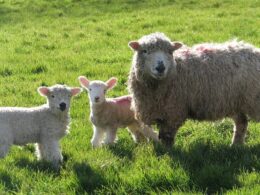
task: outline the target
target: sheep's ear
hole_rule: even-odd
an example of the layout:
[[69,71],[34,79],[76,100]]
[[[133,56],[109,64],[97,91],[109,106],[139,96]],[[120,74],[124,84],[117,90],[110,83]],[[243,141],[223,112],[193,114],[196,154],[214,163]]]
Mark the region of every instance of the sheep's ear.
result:
[[108,89],[112,89],[117,83],[117,78],[114,77],[110,78],[107,82],[106,80],[107,88]]
[[179,42],[173,42],[171,43],[172,47],[173,51],[174,51],[182,47],[183,45],[183,43]]
[[90,81],[84,76],[80,76],[78,77],[80,85],[85,88],[88,88],[89,86]]
[[72,96],[75,96],[79,94],[80,92],[81,94],[82,89],[78,87],[74,87],[76,88],[71,88],[71,92]]
[[38,93],[42,96],[47,96],[49,93],[49,88],[47,87],[39,87],[38,89]]
[[128,44],[128,45],[132,50],[137,51],[140,47],[140,45],[138,41],[130,41]]

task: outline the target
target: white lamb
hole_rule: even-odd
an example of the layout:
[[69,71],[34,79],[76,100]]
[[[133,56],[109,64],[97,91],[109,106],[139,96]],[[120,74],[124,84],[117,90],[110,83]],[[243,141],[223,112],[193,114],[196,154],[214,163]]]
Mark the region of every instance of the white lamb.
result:
[[86,77],[80,75],[79,80],[81,86],[87,90],[89,95],[91,111],[90,115],[90,119],[93,125],[94,133],[91,142],[93,147],[97,147],[101,145],[103,138],[104,134],[107,134],[103,144],[111,144],[115,142],[117,129],[121,127],[122,128],[128,127],[128,128],[131,133],[134,140],[138,142],[146,138],[150,138],[155,141],[159,141],[158,135],[152,128],[143,125],[138,121],[134,117],[134,113],[130,108],[132,97],[128,95],[129,96],[125,96],[114,98],[107,98],[105,97],[107,90],[111,89],[115,86],[117,82],[117,78],[112,78],[105,82],[97,80],[93,81],[89,81]]
[[71,97],[81,93],[81,88],[72,88],[61,85],[56,85],[51,87],[39,87],[38,92],[47,98],[47,104],[37,107],[28,108],[10,107],[4,107],[0,108],[0,158],[5,157],[8,152],[11,145],[24,145],[28,143],[37,143],[37,153],[38,159],[42,159],[53,163],[54,167],[58,167],[63,158],[59,146],[59,141],[68,131],[70,121],[69,110]]

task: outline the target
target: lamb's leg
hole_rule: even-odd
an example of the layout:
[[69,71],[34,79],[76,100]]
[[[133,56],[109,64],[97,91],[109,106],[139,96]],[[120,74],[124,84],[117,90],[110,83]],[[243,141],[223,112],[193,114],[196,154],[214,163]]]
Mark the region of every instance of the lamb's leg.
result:
[[9,150],[10,146],[11,145],[5,144],[1,145],[3,144],[1,144],[0,149],[0,158],[4,158],[7,154]]
[[138,123],[134,123],[130,125],[129,124],[128,128],[131,133],[133,138],[135,142],[140,142],[146,140],[145,136],[141,133],[141,127]]
[[247,116],[243,114],[239,114],[235,116],[234,115],[233,119],[235,123],[234,127],[234,131],[232,141],[232,145],[237,144],[243,144],[245,140],[245,136],[247,131],[247,127],[248,123]]
[[4,158],[7,154],[9,151],[9,149],[13,142],[12,135],[3,129],[1,127],[0,132],[0,158]]
[[37,154],[38,160],[45,160],[52,163],[57,169],[61,163],[63,159],[60,149],[58,140],[45,140],[40,143],[37,144],[37,148],[36,152]]
[[93,131],[93,136],[91,140],[91,143],[93,147],[97,147],[101,146],[101,143],[103,139],[104,135],[104,129],[94,126],[93,125],[93,129],[94,133]]
[[157,132],[153,130],[153,128],[143,124],[140,129],[143,135],[148,138],[153,140],[154,141],[159,142],[159,137]]
[[177,133],[178,127],[172,127],[167,124],[166,121],[162,120],[158,120],[157,123],[159,130],[159,138],[162,142],[162,143],[168,147],[171,147],[175,140],[174,141],[175,137],[176,133]]
[[115,141],[116,137],[117,129],[110,128],[106,130],[106,137],[104,141],[104,144],[113,144]]

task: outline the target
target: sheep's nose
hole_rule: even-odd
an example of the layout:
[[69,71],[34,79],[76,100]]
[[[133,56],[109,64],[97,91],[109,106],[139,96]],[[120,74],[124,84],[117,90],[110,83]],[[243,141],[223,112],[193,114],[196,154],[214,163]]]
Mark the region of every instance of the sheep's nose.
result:
[[155,68],[158,72],[159,73],[163,73],[165,70],[164,62],[162,61],[158,61],[158,64],[156,68]]
[[60,103],[59,107],[60,105],[60,110],[63,111],[66,109],[66,103],[62,102],[63,103]]
[[100,98],[97,96],[95,98],[96,103],[97,102],[98,102]]

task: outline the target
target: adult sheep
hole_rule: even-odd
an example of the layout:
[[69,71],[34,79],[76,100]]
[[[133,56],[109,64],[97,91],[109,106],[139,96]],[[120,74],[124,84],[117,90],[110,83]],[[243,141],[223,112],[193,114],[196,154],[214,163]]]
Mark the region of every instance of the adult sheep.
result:
[[186,119],[208,120],[213,121],[227,117],[231,117],[235,123],[232,144],[243,144],[247,129],[248,117],[256,121],[260,121],[260,49],[241,41],[231,41],[223,43],[209,43],[199,44],[192,47],[185,46],[179,42],[171,42],[169,38],[162,33],[154,33],[149,35],[143,36],[140,40],[129,42],[129,46],[135,51],[132,65],[129,77],[129,90],[133,95],[133,100],[132,107],[136,113],[136,117],[148,125],[157,124],[159,128],[159,137],[163,143],[169,146],[174,142],[174,138],[179,127],[184,123]]

